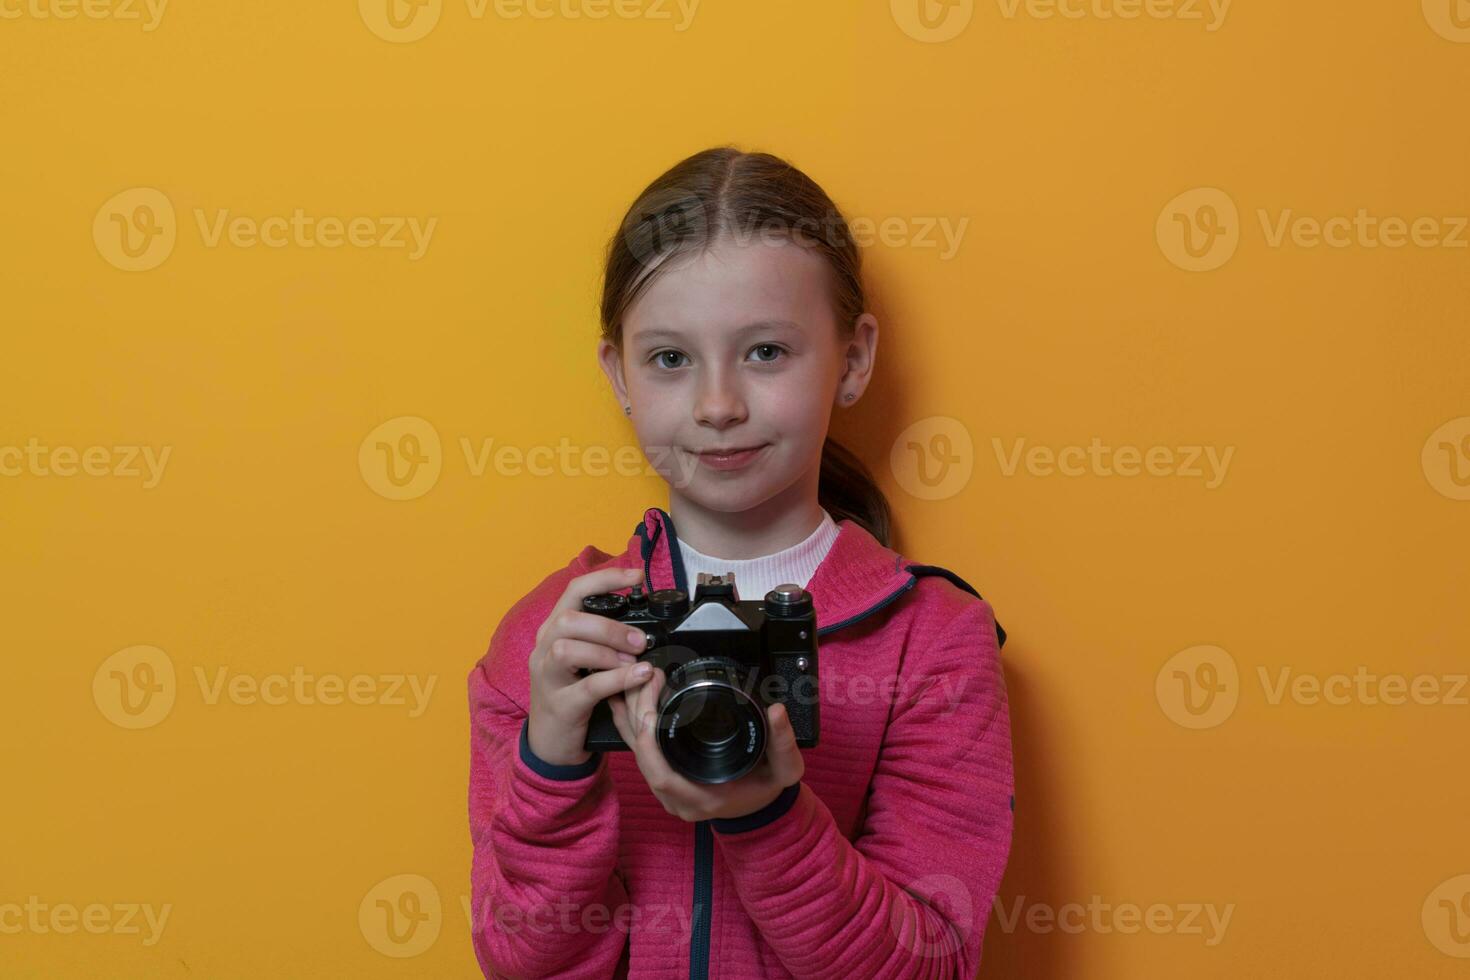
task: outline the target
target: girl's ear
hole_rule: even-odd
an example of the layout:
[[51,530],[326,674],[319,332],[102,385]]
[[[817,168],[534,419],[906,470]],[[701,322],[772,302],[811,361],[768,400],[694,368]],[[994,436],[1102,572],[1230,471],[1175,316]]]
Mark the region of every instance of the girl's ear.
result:
[[608,340],[602,339],[599,343],[597,355],[599,364],[609,381],[621,407],[630,404],[623,372],[621,351]]
[[863,313],[855,320],[852,338],[847,342],[844,352],[844,371],[839,379],[835,400],[839,407],[849,407],[857,402],[865,390],[871,378],[875,363],[878,334],[878,321],[872,313]]

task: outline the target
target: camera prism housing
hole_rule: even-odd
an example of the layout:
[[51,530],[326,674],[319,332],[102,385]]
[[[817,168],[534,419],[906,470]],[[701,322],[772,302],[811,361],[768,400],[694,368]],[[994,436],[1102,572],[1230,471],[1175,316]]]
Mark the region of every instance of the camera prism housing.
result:
[[[739,600],[733,573],[718,575],[699,573],[692,600],[683,590],[669,589],[646,593],[637,585],[628,594],[602,593],[583,598],[583,611],[615,619],[644,632],[648,643],[638,658],[664,671],[665,681],[658,696],[656,741],[671,767],[686,778],[703,783],[721,783],[737,779],[759,764],[769,739],[766,709],[778,701],[784,703],[800,748],[816,747],[819,734],[817,627],[810,594],[795,584],[778,585],[761,600]],[[614,722],[607,699],[593,706],[584,747],[590,751],[629,751]]]

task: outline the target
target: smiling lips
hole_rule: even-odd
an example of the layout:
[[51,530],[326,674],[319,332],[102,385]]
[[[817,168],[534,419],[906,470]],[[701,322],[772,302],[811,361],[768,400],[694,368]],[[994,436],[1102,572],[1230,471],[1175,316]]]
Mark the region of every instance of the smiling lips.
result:
[[695,454],[700,462],[711,469],[720,470],[732,470],[747,466],[766,447],[762,445],[754,447],[723,452],[700,452]]

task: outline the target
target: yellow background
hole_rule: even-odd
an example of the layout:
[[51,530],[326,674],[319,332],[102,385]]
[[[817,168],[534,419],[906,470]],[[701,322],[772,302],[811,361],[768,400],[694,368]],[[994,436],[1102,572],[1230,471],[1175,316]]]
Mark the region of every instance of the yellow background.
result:
[[[970,221],[956,255],[904,241],[867,249],[872,305],[882,321],[878,382],[834,432],[867,459],[894,504],[904,554],[956,570],[992,600],[1004,627],[1017,771],[1016,837],[1001,902],[1235,905],[1222,943],[1195,935],[988,928],[984,974],[1036,978],[1461,976],[1470,965],[1421,912],[1435,889],[1470,870],[1465,765],[1470,706],[1269,703],[1257,673],[1446,675],[1466,671],[1470,504],[1436,489],[1430,433],[1470,414],[1467,249],[1271,246],[1257,215],[1470,215],[1470,131],[1463,123],[1470,48],[1435,29],[1435,3],[1235,2],[1216,31],[1184,18],[1045,18],[991,1],[951,12],[972,20],[951,40],[925,38],[899,3],[702,0],[686,30],[653,17],[477,19],[452,0],[420,41],[386,41],[352,3],[170,3],[154,31],[133,20],[43,18],[8,0],[0,24],[0,445],[172,447],[162,480],[23,472],[0,478],[1,736],[0,903],[172,905],[155,946],[133,935],[0,934],[0,975],[26,977],[477,976],[461,901],[468,892],[466,675],[507,605],[589,542],[614,551],[666,489],[656,477],[471,473],[462,445],[627,447],[633,435],[594,364],[599,257],[632,194],[684,154],[726,141],[787,156],[821,182],[852,218]],[[206,246],[194,214],[291,215],[437,218],[429,250]],[[427,706],[207,703],[194,670],[437,678]],[[1226,479],[1004,473],[992,440],[1055,448],[1107,445],[1235,447]],[[1170,720],[1155,682],[1168,659],[1202,644],[1221,647],[1239,668],[1238,705],[1223,723],[1196,731]],[[131,188],[155,188],[177,209],[175,250],[153,270],[123,272],[92,236],[103,204]],[[107,658],[141,644],[162,650],[177,672],[176,701],[161,722],[135,731],[111,722],[92,686]],[[1213,272],[1184,271],[1156,231],[1166,203],[1196,188],[1219,188],[1239,209],[1237,252]],[[442,439],[437,483],[409,501],[378,493],[358,451],[376,426],[422,417]],[[438,939],[410,958],[382,954],[358,919],[374,888],[398,875],[419,875],[441,899]],[[941,500],[906,492],[889,450],[906,427],[940,417],[969,433],[971,476]]]

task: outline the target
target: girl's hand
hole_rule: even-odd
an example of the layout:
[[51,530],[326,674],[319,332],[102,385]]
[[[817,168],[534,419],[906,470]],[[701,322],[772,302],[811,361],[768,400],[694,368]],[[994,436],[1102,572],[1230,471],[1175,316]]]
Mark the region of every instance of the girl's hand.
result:
[[655,730],[659,694],[665,679],[662,670],[655,669],[649,681],[609,698],[613,719],[624,741],[631,747],[647,784],[668,812],[687,821],[738,817],[755,812],[775,800],[785,788],[803,778],[804,762],[783,703],[773,704],[767,711],[769,734],[765,755],[752,771],[735,780],[715,785],[690,781],[669,767],[657,742]]
[[[611,618],[582,611],[582,599],[593,594],[629,587],[642,581],[642,571],[636,568],[606,568],[574,578],[538,630],[535,647],[529,658],[530,698],[527,735],[532,753],[546,762],[558,765],[575,765],[586,761],[592,754],[584,748],[587,726],[596,703],[633,685],[644,684],[651,666],[637,662],[635,654],[642,652],[646,641],[642,632]],[[593,669],[587,676],[578,676],[577,670],[584,667]]]

